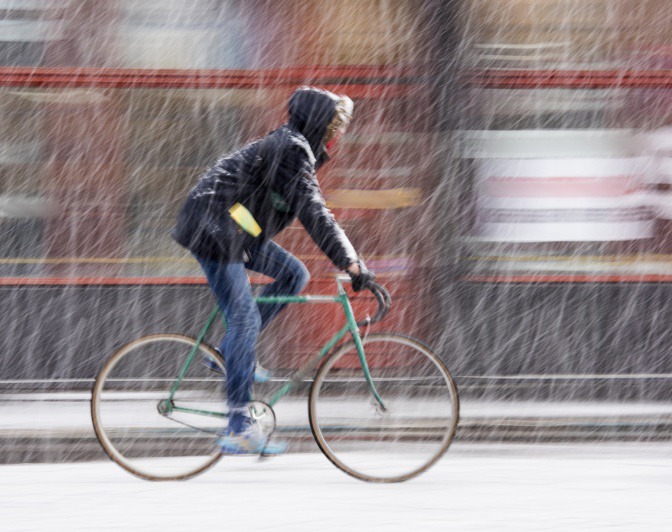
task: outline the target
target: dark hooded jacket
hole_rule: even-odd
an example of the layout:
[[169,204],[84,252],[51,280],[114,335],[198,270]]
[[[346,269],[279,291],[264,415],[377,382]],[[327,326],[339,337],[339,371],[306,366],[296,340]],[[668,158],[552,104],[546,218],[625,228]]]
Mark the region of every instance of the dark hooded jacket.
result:
[[[263,138],[252,142],[220,160],[205,174],[191,191],[180,212],[172,236],[182,245],[199,257],[224,262],[236,262],[245,261],[249,252],[275,236],[298,217],[313,240],[338,268],[343,269],[358,259],[355,250],[327,207],[316,178],[315,170],[328,159],[322,141],[329,124],[336,112],[338,97],[331,93],[313,88],[301,88],[294,92],[289,101],[289,121]],[[262,230],[256,237],[243,231],[229,214],[229,208],[238,202],[248,209]]]

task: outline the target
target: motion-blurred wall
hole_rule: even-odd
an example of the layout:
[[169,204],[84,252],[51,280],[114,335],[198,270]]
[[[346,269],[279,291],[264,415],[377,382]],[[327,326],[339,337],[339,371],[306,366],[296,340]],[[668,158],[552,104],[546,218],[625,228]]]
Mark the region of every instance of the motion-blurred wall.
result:
[[[0,264],[8,330],[27,318],[40,317],[19,334],[7,334],[5,352],[14,353],[23,337],[31,336],[31,362],[17,365],[12,354],[0,360],[5,373],[28,379],[55,352],[69,362],[58,376],[81,368],[86,377],[108,350],[138,333],[177,327],[193,335],[199,322],[193,305],[207,307],[198,266],[167,234],[180,203],[201,172],[221,154],[283,122],[287,96],[298,84],[311,83],[352,94],[356,110],[351,131],[319,177],[330,207],[365,258],[395,294],[395,308],[385,326],[430,339],[466,384],[488,389],[487,375],[513,377],[533,372],[544,389],[555,383],[552,376],[627,375],[670,373],[662,359],[670,343],[656,320],[672,280],[669,149],[672,10],[664,0],[341,0],[115,0],[0,0]],[[262,352],[277,366],[294,364],[324,338],[320,334],[282,334],[290,322],[318,325],[311,315],[290,313],[268,336]],[[333,270],[298,224],[285,231],[279,241],[302,258],[313,273],[312,291],[331,291]],[[60,328],[40,328],[57,311],[68,318]],[[610,239],[585,231],[588,224],[608,224]],[[598,380],[602,395],[619,394],[618,384]],[[125,329],[119,317],[127,305],[135,321]],[[193,292],[173,298],[167,282]],[[484,228],[494,223],[504,231],[496,238]],[[81,301],[95,296],[95,313]],[[92,354],[98,336],[104,348]],[[633,340],[627,350],[620,333]],[[193,318],[182,326],[186,308]],[[482,148],[494,139],[495,152]],[[494,190],[499,208],[491,209]],[[627,158],[627,173],[618,169]]]
[[[82,344],[82,336],[96,338],[127,300],[112,301],[107,290],[96,303],[104,309],[94,320],[74,294],[78,286],[148,284],[160,293],[165,285],[204,283],[196,262],[168,236],[179,206],[204,169],[224,153],[284,122],[288,95],[300,84],[314,84],[352,95],[357,112],[350,131],[319,178],[329,206],[365,259],[394,292],[398,310],[387,325],[422,334],[436,327],[429,281],[428,269],[435,237],[431,222],[438,207],[426,204],[441,177],[435,128],[441,96],[428,74],[441,47],[432,28],[437,4],[404,0],[365,2],[226,0],[168,1],[18,0],[7,3],[1,21],[0,116],[5,126],[0,134],[2,185],[0,196],[7,208],[0,223],[0,262],[12,324],[18,311],[36,316],[38,296],[22,299],[25,285],[40,285],[46,293],[57,294],[59,309],[79,324],[76,334],[70,325],[47,331],[37,319],[31,327],[35,338],[51,337],[32,357],[37,362],[55,351],[100,357]],[[272,365],[294,365],[328,337],[329,328],[318,326],[313,310],[296,310],[266,335]],[[334,292],[334,270],[298,223],[277,239],[306,262],[314,278],[309,291]],[[147,315],[144,330],[159,331],[163,322],[182,328],[171,319],[181,301],[173,300],[163,315]],[[309,331],[287,334],[287,328],[296,323],[314,323]],[[322,322],[339,324],[338,309],[321,314]],[[122,344],[138,332],[129,330],[115,341]],[[185,332],[194,334],[198,323],[188,323]],[[370,299],[356,303],[365,312]],[[204,297],[204,309],[214,303]],[[129,299],[129,306],[145,303]]]

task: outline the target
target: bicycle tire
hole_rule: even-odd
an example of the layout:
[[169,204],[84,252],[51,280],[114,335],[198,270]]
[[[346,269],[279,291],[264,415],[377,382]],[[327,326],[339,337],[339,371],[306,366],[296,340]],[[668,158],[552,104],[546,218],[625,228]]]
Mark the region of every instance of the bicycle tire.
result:
[[353,477],[370,482],[400,482],[417,476],[435,464],[447,450],[454,438],[459,418],[459,400],[457,388],[448,369],[441,359],[422,343],[410,337],[391,333],[371,334],[363,340],[367,360],[375,386],[387,408],[386,412],[380,408],[365,380],[354,342],[349,342],[339,347],[323,361],[312,384],[309,400],[309,422],[314,437],[320,449],[335,466]]
[[[196,341],[191,337],[175,334],[157,334],[140,338],[121,347],[106,361],[97,377],[92,390],[91,413],[95,433],[105,452],[115,463],[134,475],[147,480],[184,480],[198,475],[214,465],[222,456],[215,442],[217,433],[224,429],[227,419],[193,414],[173,413],[168,417],[159,411],[159,405],[167,396]],[[224,372],[223,361],[209,345],[201,343],[180,387],[175,394],[175,401],[194,408],[211,409],[225,415],[226,388],[222,375],[207,365],[207,360]]]

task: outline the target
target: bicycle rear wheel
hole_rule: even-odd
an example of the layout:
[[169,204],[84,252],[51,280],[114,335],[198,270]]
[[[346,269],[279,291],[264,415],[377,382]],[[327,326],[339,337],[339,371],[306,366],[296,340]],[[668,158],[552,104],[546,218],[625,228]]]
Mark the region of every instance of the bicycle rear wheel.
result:
[[326,359],[321,366],[312,385],[309,402],[309,416],[311,428],[320,449],[334,464],[345,472],[362,480],[374,482],[397,482],[409,479],[428,469],[445,453],[453,439],[458,421],[459,409],[457,389],[445,364],[428,348],[414,339],[399,335],[382,333],[368,336],[364,341],[366,357],[375,386],[383,401],[384,409],[380,407],[364,377],[354,342],[346,343]]
[[[222,457],[215,443],[217,434],[226,428],[226,387],[223,375],[212,369],[213,365],[224,373],[223,362],[213,349],[201,343],[172,401],[167,401],[170,391],[197,341],[192,338],[171,333],[144,337],[123,346],[107,361],[96,379],[92,393],[91,413],[95,432],[105,451],[112,460],[131,473],[147,480],[178,480],[193,477],[216,463]],[[174,407],[190,409],[196,412],[175,411]]]

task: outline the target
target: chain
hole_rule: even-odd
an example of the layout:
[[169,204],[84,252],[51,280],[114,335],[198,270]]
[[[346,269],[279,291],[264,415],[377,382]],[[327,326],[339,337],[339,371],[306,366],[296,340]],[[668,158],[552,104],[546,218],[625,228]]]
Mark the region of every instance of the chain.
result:
[[[162,414],[164,418],[168,419],[186,427],[191,428],[197,431],[205,433],[212,434],[220,436],[222,431],[214,429],[209,429],[198,427],[172,417],[167,414]],[[274,427],[271,433],[275,431],[275,415],[272,408],[267,404],[260,401],[256,401],[257,403],[261,403],[270,410],[274,423]],[[251,410],[250,411],[251,415],[254,415]],[[270,439],[270,433],[269,436]]]
[[212,434],[220,436],[221,432],[218,430],[201,428],[187,423],[176,419],[168,415],[164,415],[165,418],[192,429],[196,430],[200,432]]

